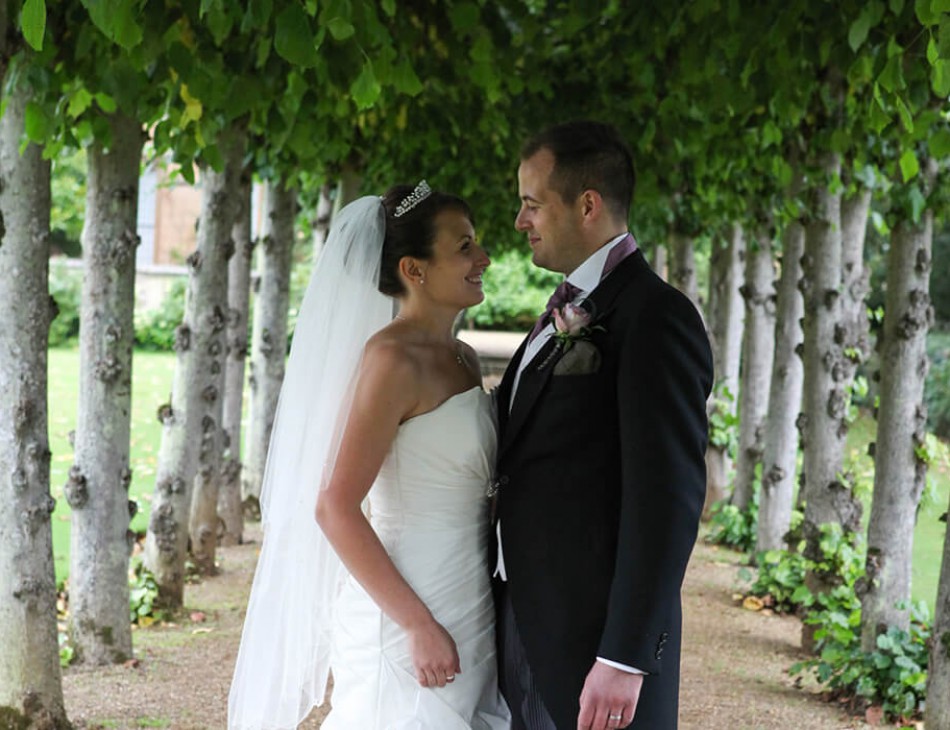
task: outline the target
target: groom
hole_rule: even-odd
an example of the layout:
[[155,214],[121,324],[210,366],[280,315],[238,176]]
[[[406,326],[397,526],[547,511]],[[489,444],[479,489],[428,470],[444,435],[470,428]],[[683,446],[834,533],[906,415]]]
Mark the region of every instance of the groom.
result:
[[626,228],[635,180],[630,151],[613,127],[593,122],[574,122],[547,129],[524,145],[518,175],[521,206],[514,226],[527,235],[534,264],[566,275],[537,325],[513,357],[498,391],[500,438],[496,477],[498,634],[502,689],[514,714],[513,730],[580,730],[630,727],[639,730],[674,730],[677,725],[681,617],[680,588],[696,534],[705,490],[704,454],[707,438],[705,403],[712,383],[711,354],[701,319],[690,300],[654,275]]

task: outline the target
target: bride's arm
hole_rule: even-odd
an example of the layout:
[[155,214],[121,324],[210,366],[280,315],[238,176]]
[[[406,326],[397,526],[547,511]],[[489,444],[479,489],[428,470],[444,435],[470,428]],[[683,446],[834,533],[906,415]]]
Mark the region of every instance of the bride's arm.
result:
[[375,479],[395,437],[399,424],[418,404],[419,384],[415,368],[398,343],[373,340],[367,346],[335,465],[327,486],[318,496],[315,518],[345,566],[382,610],[406,631],[410,639],[410,648],[418,679],[423,686],[442,686],[461,670],[455,643],[398,571],[360,507]]

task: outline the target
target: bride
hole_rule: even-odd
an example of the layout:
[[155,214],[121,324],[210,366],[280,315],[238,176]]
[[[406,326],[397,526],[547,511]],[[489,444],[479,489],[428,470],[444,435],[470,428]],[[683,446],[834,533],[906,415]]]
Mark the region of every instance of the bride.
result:
[[229,701],[229,730],[293,730],[323,698],[331,666],[333,675],[332,710],[322,724],[323,730],[362,728],[385,730],[508,730],[510,715],[498,691],[493,610],[486,559],[488,530],[486,490],[494,460],[495,430],[489,397],[482,389],[475,351],[454,338],[451,328],[460,310],[483,300],[481,278],[490,261],[475,239],[471,211],[462,199],[431,190],[424,180],[417,187],[395,186],[383,197],[361,197],[338,213],[301,307],[271,439],[262,499],[265,536],[249,603]]

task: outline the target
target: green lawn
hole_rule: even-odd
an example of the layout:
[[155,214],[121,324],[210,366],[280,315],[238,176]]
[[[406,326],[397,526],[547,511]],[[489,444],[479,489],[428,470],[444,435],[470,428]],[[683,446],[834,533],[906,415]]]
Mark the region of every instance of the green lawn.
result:
[[[175,358],[171,353],[136,352],[134,356],[131,446],[131,465],[134,472],[129,495],[139,503],[140,510],[130,526],[134,531],[146,530],[161,437],[161,425],[156,416],[159,405],[169,402]],[[79,349],[57,349],[49,350],[49,432],[51,453],[51,492],[58,502],[53,517],[53,547],[58,581],[68,575],[70,510],[62,492],[75,455],[67,437],[75,427],[78,401]]]
[[[932,612],[935,604],[946,526],[939,518],[947,511],[950,500],[950,447],[938,443],[939,453],[928,474],[928,484],[921,500],[914,538],[914,556],[912,572],[912,593],[915,601],[925,600]],[[861,492],[865,506],[864,515],[865,529],[870,515],[871,493],[873,486],[873,461],[867,454],[867,443],[874,440],[876,432],[876,423],[867,413],[862,413],[853,425],[848,438],[848,457],[861,485]]]

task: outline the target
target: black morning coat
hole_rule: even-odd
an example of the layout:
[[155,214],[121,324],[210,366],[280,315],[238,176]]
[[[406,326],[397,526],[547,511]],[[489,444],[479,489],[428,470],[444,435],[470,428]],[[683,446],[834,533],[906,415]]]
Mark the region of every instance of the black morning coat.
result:
[[508,584],[496,583],[496,595],[508,590],[520,635],[538,690],[558,730],[575,730],[582,686],[597,655],[647,672],[632,729],[674,730],[677,726],[681,624],[680,586],[696,536],[705,493],[706,403],[713,380],[712,358],[703,322],[691,300],[656,276],[639,250],[622,261],[588,297],[597,326],[587,340],[601,353],[595,373],[554,374],[559,359],[571,356],[569,352],[548,357],[557,344],[553,336],[523,372],[512,409],[508,412],[513,379],[526,343],[516,352],[498,389],[499,437],[496,516],[500,521]]

